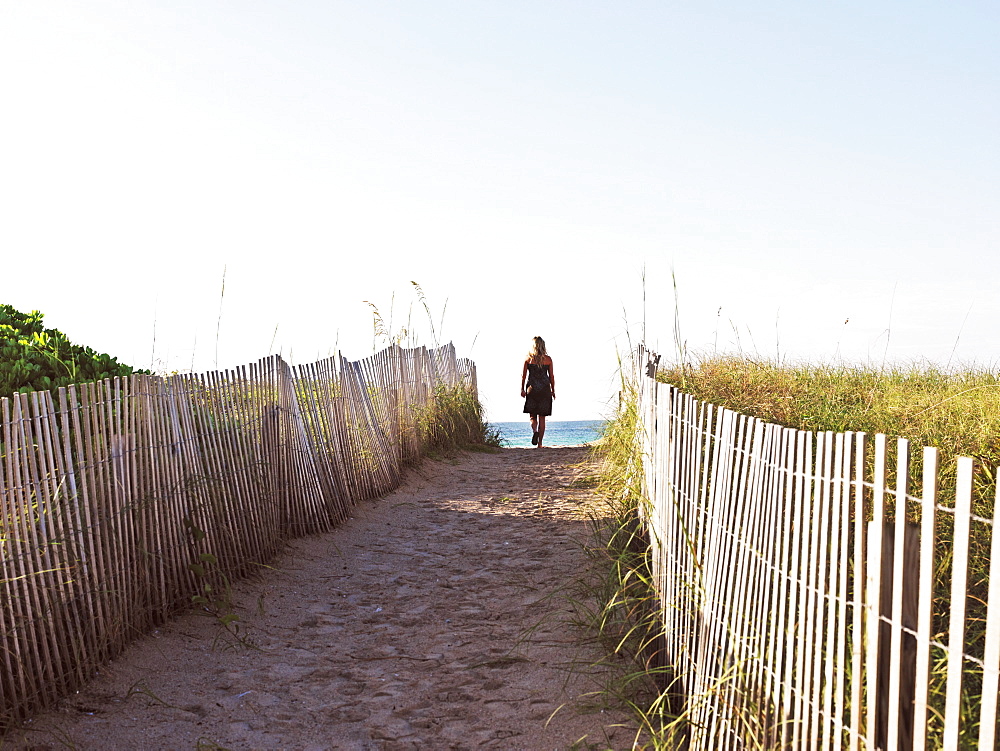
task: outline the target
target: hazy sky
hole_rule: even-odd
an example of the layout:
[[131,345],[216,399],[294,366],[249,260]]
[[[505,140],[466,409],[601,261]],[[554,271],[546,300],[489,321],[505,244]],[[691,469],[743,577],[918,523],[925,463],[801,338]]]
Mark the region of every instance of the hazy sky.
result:
[[357,359],[372,349],[371,300],[387,314],[394,291],[397,328],[414,301],[409,281],[420,281],[448,339],[478,362],[482,395],[493,420],[520,419],[519,367],[531,336],[544,335],[555,358],[559,387],[553,420],[601,416],[615,393],[616,352],[642,336],[644,267],[648,340],[669,352],[673,347],[675,270],[682,337],[692,350],[733,350],[799,359],[1000,363],[1000,226],[1000,6],[993,2],[520,2],[407,2],[0,0],[0,302],[45,312],[48,326],[140,366],[198,371],[250,362],[275,350],[303,363],[337,350]]

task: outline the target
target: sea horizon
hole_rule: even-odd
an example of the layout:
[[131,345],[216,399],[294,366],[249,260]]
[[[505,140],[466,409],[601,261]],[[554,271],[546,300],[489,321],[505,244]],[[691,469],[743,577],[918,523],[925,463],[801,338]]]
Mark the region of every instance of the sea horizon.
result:
[[[596,442],[600,437],[605,420],[592,420],[556,421],[549,419],[546,423],[546,428],[543,445],[553,447],[583,446]],[[531,448],[532,431],[528,419],[514,422],[491,421],[489,425],[499,430],[506,447],[517,448]]]

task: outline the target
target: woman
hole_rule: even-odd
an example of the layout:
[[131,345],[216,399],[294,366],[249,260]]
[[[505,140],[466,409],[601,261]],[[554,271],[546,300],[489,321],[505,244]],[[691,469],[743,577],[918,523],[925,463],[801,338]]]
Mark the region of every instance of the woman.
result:
[[532,444],[542,448],[545,427],[545,418],[552,413],[552,401],[555,397],[555,384],[552,358],[547,355],[545,341],[537,335],[523,365],[521,384],[521,395],[525,400],[523,412],[530,415],[530,421],[533,432]]

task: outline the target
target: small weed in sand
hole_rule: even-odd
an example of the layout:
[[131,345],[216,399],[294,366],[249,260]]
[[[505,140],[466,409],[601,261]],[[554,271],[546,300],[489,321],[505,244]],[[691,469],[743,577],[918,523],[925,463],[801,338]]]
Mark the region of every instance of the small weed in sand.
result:
[[[187,566],[198,579],[198,592],[190,598],[192,602],[203,613],[215,618],[220,627],[213,640],[212,649],[216,649],[221,641],[225,642],[226,649],[238,648],[260,649],[248,635],[241,633],[240,617],[234,610],[229,580],[223,573],[211,570],[218,564],[217,556],[210,553],[201,553],[196,561]],[[198,539],[204,538],[204,533],[189,521],[189,525]],[[258,602],[258,609],[263,611],[263,595]]]
[[126,694],[125,698],[126,702],[136,696],[142,696],[146,697],[149,706],[161,706],[173,709],[180,709],[177,705],[170,704],[157,696],[154,692],[144,685],[141,679],[132,684]]

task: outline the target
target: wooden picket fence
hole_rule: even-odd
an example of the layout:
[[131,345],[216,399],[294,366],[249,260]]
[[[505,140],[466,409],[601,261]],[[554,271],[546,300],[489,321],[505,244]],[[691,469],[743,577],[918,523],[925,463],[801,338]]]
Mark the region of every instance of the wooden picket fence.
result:
[[997,697],[1000,678],[1000,535],[994,494],[990,519],[973,513],[973,459],[958,458],[955,498],[939,502],[937,449],[923,448],[920,492],[911,493],[911,451],[902,438],[892,452],[885,435],[796,431],[702,402],[654,378],[658,356],[640,348],[635,371],[646,504],[642,510],[651,541],[651,561],[663,618],[666,661],[678,679],[671,691],[680,698],[688,723],[685,744],[688,749],[995,749],[997,740]]
[[399,485],[403,465],[421,455],[425,421],[432,420],[435,388],[464,386],[476,394],[476,371],[472,361],[457,358],[451,344],[434,349],[390,347],[364,360],[350,362],[340,356],[293,368],[276,355],[234,370],[167,377],[141,375],[0,399],[0,726],[25,717],[83,683],[130,642],[194,600],[212,606],[227,583],[271,559],[289,538],[327,530],[342,522],[357,501],[383,494]]

